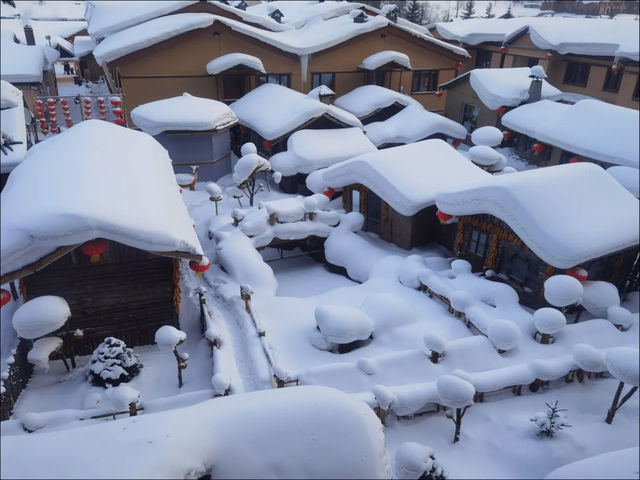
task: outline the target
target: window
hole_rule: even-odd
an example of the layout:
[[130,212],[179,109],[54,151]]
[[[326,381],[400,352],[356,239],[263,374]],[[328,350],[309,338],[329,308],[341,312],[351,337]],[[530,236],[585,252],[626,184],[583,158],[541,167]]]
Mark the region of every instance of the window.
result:
[[368,232],[380,234],[380,224],[382,212],[381,198],[368,189],[366,197],[366,228]]
[[476,129],[477,124],[477,120],[479,112],[479,106],[470,104],[463,104],[462,106],[461,119],[460,123],[471,133]]
[[534,57],[527,57],[527,66],[530,68],[536,65],[538,65],[539,61],[539,59]]
[[422,71],[414,71],[413,76],[412,93],[423,92],[431,92],[437,90],[438,72],[437,70],[424,70]]
[[497,269],[498,276],[506,280],[513,280],[527,291],[531,292],[537,287],[541,276],[544,272],[544,264],[534,256],[528,255],[510,244],[501,244],[499,251],[499,257]]
[[360,192],[357,188],[352,190],[351,199],[352,206],[351,211],[354,212],[360,212]]
[[377,85],[385,87],[386,85],[385,79],[386,75],[386,71],[373,70],[375,71],[366,71],[366,84],[371,85]]
[[585,87],[587,83],[590,70],[590,65],[585,63],[571,62],[567,62],[566,67],[565,74],[563,82],[566,84],[570,84]]
[[640,76],[636,82],[636,85],[634,91],[632,99],[637,101],[640,100]]
[[604,84],[601,90],[605,91],[617,93],[619,90],[623,74],[623,70],[621,70],[614,72],[609,68],[607,68],[607,72],[605,78]]
[[335,79],[333,73],[312,73],[312,88],[315,88],[321,85],[325,85],[332,90],[335,90]]
[[468,249],[469,252],[477,255],[483,258],[485,253],[488,235],[479,231],[480,230],[472,229]]
[[478,68],[491,68],[492,52],[486,50],[478,49],[476,58],[475,67]]
[[261,85],[267,83],[272,83],[282,85],[280,86],[290,87],[290,74],[269,74],[267,75],[262,75],[258,77],[258,84]]

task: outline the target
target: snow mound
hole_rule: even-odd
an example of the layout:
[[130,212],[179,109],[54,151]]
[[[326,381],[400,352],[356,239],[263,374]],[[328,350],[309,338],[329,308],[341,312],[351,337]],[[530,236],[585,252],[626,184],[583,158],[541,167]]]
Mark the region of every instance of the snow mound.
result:
[[638,477],[638,459],[640,455],[640,449],[637,447],[631,447],[585,458],[585,459],[570,463],[554,470],[545,476],[545,480],[567,480],[574,479],[593,480],[605,478],[627,478],[629,479]]
[[33,432],[38,430],[44,427],[48,424],[48,418],[47,414],[43,413],[33,412],[29,412],[20,419],[25,430],[29,432]]
[[405,298],[397,294],[384,292],[368,296],[364,300],[360,308],[373,322],[375,331],[379,332],[385,329],[393,328],[411,321],[417,317],[417,313],[412,308]]
[[441,404],[453,408],[461,408],[472,404],[475,393],[475,389],[473,385],[467,381],[459,377],[451,375],[443,375],[436,380],[437,391]]
[[636,197],[640,197],[640,171],[636,168],[625,166],[614,166],[607,168],[606,171],[631,193]]
[[155,336],[155,342],[160,348],[165,349],[174,349],[178,345],[184,342],[187,336],[186,333],[170,325],[166,325],[161,327],[156,331]]
[[365,58],[359,68],[370,70],[375,70],[382,66],[390,63],[394,63],[408,69],[412,69],[408,55],[395,51],[387,50],[385,51],[380,51]]
[[521,335],[521,331],[513,322],[506,320],[495,320],[490,323],[487,330],[487,335],[492,344],[498,349],[507,351],[513,349],[519,342]]
[[245,156],[249,154],[257,154],[257,148],[254,143],[248,142],[241,146],[241,156]]
[[373,331],[373,323],[369,317],[361,311],[352,307],[336,305],[320,305],[315,308],[314,314],[316,321],[321,333],[328,341],[339,344],[344,344],[359,340],[364,340],[370,337]]
[[307,93],[307,96],[320,101],[320,97],[327,96],[335,96],[335,92],[325,85],[319,85],[318,87],[314,88]]
[[127,409],[131,403],[138,403],[140,398],[140,393],[134,388],[128,385],[122,384],[117,386],[108,388],[105,393],[107,398],[115,409]]
[[27,360],[31,363],[48,371],[49,367],[49,358],[52,353],[62,347],[63,341],[61,338],[55,337],[44,337],[46,338],[41,338],[35,341],[31,349],[27,355]]
[[633,321],[633,314],[627,309],[620,306],[614,305],[609,307],[608,307],[606,311],[607,315],[607,319],[611,321],[615,325],[620,328],[624,330],[628,329],[632,325]]
[[607,370],[607,366],[605,360],[605,354],[591,345],[585,344],[575,344],[572,349],[573,358],[577,365],[583,370],[589,372],[602,372]]
[[22,106],[22,95],[21,91],[8,82],[4,80],[0,80],[0,109],[2,110]]
[[230,381],[228,377],[219,372],[212,376],[211,382],[215,393],[219,395],[224,395],[226,391],[230,388]]
[[375,360],[368,358],[364,357],[357,361],[358,368],[363,372],[368,375],[374,375],[378,370],[378,365]]
[[206,68],[207,73],[211,75],[217,75],[225,71],[238,66],[243,66],[263,74],[267,74],[261,60],[257,57],[242,53],[230,53],[216,58],[207,63]]
[[606,366],[611,374],[620,381],[633,386],[639,386],[639,363],[640,365],[639,351],[637,348],[625,347],[615,347],[608,350],[605,357]]
[[421,283],[419,279],[419,275],[426,267],[423,256],[418,255],[410,255],[403,260],[399,270],[399,279],[400,283],[410,288],[414,288],[416,289],[420,287]]
[[544,297],[550,304],[556,307],[562,307],[574,304],[581,300],[583,293],[583,286],[576,278],[566,275],[553,275],[544,282]]
[[471,139],[474,145],[481,146],[493,147],[497,146],[501,144],[503,140],[503,134],[498,128],[491,126],[484,126],[477,129],[473,131],[471,135]]
[[422,474],[428,474],[432,478],[446,478],[447,474],[435,460],[433,449],[427,446],[414,442],[403,442],[397,449],[395,453],[395,471],[397,478],[410,480],[422,478]]
[[428,333],[423,336],[423,340],[426,348],[439,354],[444,353],[446,347],[445,343],[441,337],[433,333]]
[[365,85],[356,88],[350,92],[340,97],[336,98],[334,103],[338,107],[350,112],[360,119],[367,117],[379,110],[397,103],[402,106],[415,105],[421,105],[409,96],[381,86],[375,85]]
[[214,182],[208,182],[206,185],[206,190],[208,194],[209,192],[210,198],[221,200],[223,195],[222,190],[220,186]]
[[616,286],[608,282],[600,281],[585,281],[583,284],[583,294],[580,302],[583,307],[593,315],[599,318],[605,318],[609,307],[620,305],[620,298]]
[[536,328],[540,333],[552,335],[561,330],[566,324],[566,319],[564,314],[559,310],[552,308],[544,307],[535,311],[533,315]]
[[456,277],[463,274],[469,274],[472,272],[472,268],[471,264],[467,261],[462,259],[457,259],[451,262],[451,269],[453,273]]
[[34,339],[53,332],[63,326],[71,315],[71,313],[68,303],[61,297],[47,295],[35,298],[26,302],[15,311],[12,321],[14,327],[20,337],[27,339]]
[[505,163],[505,157],[489,146],[481,145],[477,145],[470,148],[468,152],[470,159],[476,164],[483,167],[489,167],[499,163]]

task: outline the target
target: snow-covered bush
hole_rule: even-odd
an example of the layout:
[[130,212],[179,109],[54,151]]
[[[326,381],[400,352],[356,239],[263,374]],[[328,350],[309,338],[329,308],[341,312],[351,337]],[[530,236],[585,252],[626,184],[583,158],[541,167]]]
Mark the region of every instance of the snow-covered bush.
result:
[[378,369],[377,362],[373,359],[368,358],[363,356],[357,363],[358,368],[364,373],[368,375],[372,375],[376,373]]
[[583,286],[581,282],[572,276],[566,275],[555,275],[548,278],[544,283],[544,297],[550,304],[556,307],[564,307],[579,302],[583,294]]
[[593,315],[599,318],[605,318],[609,307],[620,305],[620,298],[618,292],[617,287],[611,283],[603,281],[585,281],[583,284],[583,294],[580,303],[585,309]]
[[27,339],[35,339],[53,332],[63,326],[71,315],[71,312],[68,304],[62,297],[46,295],[38,297],[28,301],[19,307],[15,312],[12,319],[13,326],[20,337]]
[[424,335],[423,339],[425,346],[430,352],[430,359],[432,363],[438,363],[439,359],[444,356],[445,348],[445,344],[443,340],[437,335],[432,333],[428,333]]
[[487,336],[491,342],[498,351],[508,351],[514,348],[519,342],[521,335],[521,330],[512,322],[504,319],[500,319],[491,322],[487,330]]
[[613,323],[619,330],[624,331],[628,330],[631,326],[633,322],[633,315],[630,311],[623,307],[614,305],[607,308],[607,319]]
[[242,157],[236,163],[233,168],[232,177],[238,189],[240,189],[249,200],[251,206],[253,206],[254,198],[256,194],[264,189],[262,183],[256,181],[256,177],[258,173],[266,173],[271,172],[271,165],[269,161],[259,155],[255,152],[256,148],[254,144],[244,144],[241,149]]
[[182,370],[187,368],[189,355],[186,353],[179,353],[177,350],[177,346],[183,344],[187,337],[186,333],[169,325],[165,325],[158,329],[155,334],[155,342],[160,349],[172,350],[177,362],[178,376],[178,384],[180,389],[183,385]]
[[46,414],[37,412],[29,412],[21,418],[22,425],[25,431],[29,432],[33,432],[40,429],[44,427],[48,424],[48,418]]
[[547,407],[547,412],[538,412],[529,420],[534,422],[538,430],[537,435],[541,437],[545,436],[551,438],[561,430],[564,428],[571,427],[567,422],[567,415],[564,413],[567,409],[559,409],[557,405],[559,401],[555,401],[553,405],[544,402]]
[[143,366],[139,360],[138,356],[121,340],[111,337],[107,337],[94,351],[90,361],[88,374],[90,383],[95,386],[109,387],[128,382],[138,375]]
[[[607,414],[606,423],[611,424],[616,413],[631,396],[638,390],[640,361],[638,348],[624,347],[616,347],[608,350],[604,360],[609,371],[619,382],[612,404]],[[621,398],[625,382],[632,386],[630,390]]]
[[566,324],[566,319],[564,314],[558,310],[553,308],[544,307],[537,310],[533,314],[535,326],[541,337],[540,343],[545,344],[549,343],[553,335],[562,329]]
[[482,168],[488,168],[500,163],[506,164],[506,160],[503,155],[499,153],[492,148],[484,145],[478,145],[470,148],[468,152],[471,161]]
[[105,394],[112,406],[116,410],[128,409],[131,404],[138,404],[140,399],[140,392],[132,387],[124,384],[106,390]]
[[221,396],[228,395],[230,391],[230,381],[228,377],[219,372],[212,376],[211,382],[216,396]]
[[443,480],[447,478],[447,472],[436,459],[432,448],[415,442],[404,442],[397,449],[395,455],[395,465],[396,477],[400,479],[424,479]]

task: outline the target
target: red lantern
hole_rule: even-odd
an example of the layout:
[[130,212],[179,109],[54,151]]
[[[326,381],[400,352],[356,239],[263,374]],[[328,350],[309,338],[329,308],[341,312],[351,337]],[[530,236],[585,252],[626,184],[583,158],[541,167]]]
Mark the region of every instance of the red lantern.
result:
[[268,150],[270,150],[272,147],[272,142],[271,142],[267,140],[263,140],[262,145]]
[[122,116],[123,112],[123,109],[119,107],[115,107],[113,110],[114,115],[118,116]]
[[452,217],[454,216],[445,213],[439,210],[438,210],[436,214],[441,224],[445,224],[445,223],[455,217]]
[[110,100],[111,105],[115,107],[119,106],[122,102],[122,100],[118,97],[111,97]]
[[100,104],[104,105],[105,103],[105,99],[102,97],[98,97],[97,99],[97,103]]
[[189,263],[189,267],[196,273],[196,276],[201,277],[203,276],[203,272],[207,271],[210,267],[210,263],[207,257],[202,257],[202,261],[198,262],[192,259]]
[[60,101],[61,105],[63,105],[63,107],[68,105],[68,99],[66,98],[62,98]]
[[548,51],[545,55],[546,59],[549,60],[553,57],[553,54],[549,52]]
[[98,238],[89,241],[83,244],[81,248],[84,254],[90,256],[90,263],[96,263],[100,261],[100,255],[106,251],[107,245],[106,240]]
[[462,67],[463,63],[461,61],[457,61],[456,64],[456,68],[459,69]]
[[532,145],[532,150],[534,153],[534,155],[537,155],[543,151],[543,145],[539,143],[536,143]]
[[503,141],[508,141],[511,136],[511,132],[507,131],[503,131]]
[[576,163],[581,162],[581,159],[579,157],[575,156],[573,157],[569,160],[569,163]]
[[11,295],[9,291],[5,289],[0,289],[0,308],[9,303],[11,299]]
[[55,106],[56,101],[52,98],[48,98],[46,102],[49,107]]
[[35,103],[38,108],[43,107],[43,101],[41,99],[37,99]]
[[499,117],[505,114],[506,112],[506,107],[502,106],[495,110],[495,111]]
[[611,67],[611,71],[615,74],[617,74],[620,69],[619,65],[617,64],[613,64]]
[[581,283],[587,280],[588,276],[588,273],[584,268],[580,267],[573,267],[573,268],[566,270],[565,274],[574,278],[575,278],[581,282]]
[[502,54],[506,53],[507,49],[507,47],[503,46],[502,45],[499,49],[500,53],[502,53]]
[[126,123],[124,119],[119,117],[114,120],[114,123],[120,126],[125,127]]
[[66,122],[66,126],[67,128],[71,128],[73,125],[73,124],[71,119],[67,119]]
[[444,93],[444,91],[440,90],[438,90],[434,93],[436,97],[442,97]]
[[332,199],[335,194],[335,189],[331,187],[328,187],[327,189],[323,191],[323,194],[329,198],[330,199]]
[[462,142],[458,139],[454,139],[452,143],[453,147],[457,149],[461,144]]

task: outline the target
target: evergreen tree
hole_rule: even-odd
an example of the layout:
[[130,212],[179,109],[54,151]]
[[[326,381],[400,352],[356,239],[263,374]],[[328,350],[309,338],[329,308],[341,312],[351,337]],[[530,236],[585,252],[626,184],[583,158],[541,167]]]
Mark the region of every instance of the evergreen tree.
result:
[[423,24],[425,12],[421,1],[415,0],[411,0],[408,2],[406,2],[404,6],[401,10],[401,16],[409,21],[420,25]]
[[538,430],[538,435],[541,436],[552,437],[561,430],[567,427],[572,427],[567,422],[567,415],[561,412],[566,412],[566,409],[558,409],[558,400],[552,405],[545,403],[548,409],[547,412],[539,412],[529,419],[535,423]]
[[463,19],[467,19],[472,18],[475,14],[475,1],[473,0],[466,0],[465,2],[463,11],[461,17]]
[[127,347],[123,341],[112,337],[107,337],[94,351],[90,362],[88,375],[90,383],[95,386],[104,386],[102,387],[114,386],[128,382],[138,374],[143,366],[140,362],[137,355],[133,353],[132,349]]
[[491,18],[495,17],[495,16],[493,12],[493,7],[491,3],[489,3],[486,8],[485,13],[485,18]]

